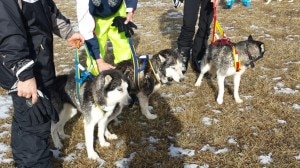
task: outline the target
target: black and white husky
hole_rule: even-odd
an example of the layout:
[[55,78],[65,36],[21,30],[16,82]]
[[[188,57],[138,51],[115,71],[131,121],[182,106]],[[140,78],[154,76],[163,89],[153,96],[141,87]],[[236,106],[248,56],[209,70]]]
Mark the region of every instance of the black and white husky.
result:
[[[180,57],[178,53],[171,49],[165,49],[150,57],[145,65],[144,69],[142,69],[138,76],[138,82],[136,82],[134,72],[135,72],[132,60],[126,61],[120,62],[122,63],[117,64],[116,69],[120,70],[128,77],[130,85],[130,94],[133,94],[137,96],[141,110],[144,116],[149,119],[153,119],[157,118],[157,114],[152,114],[149,110],[149,99],[152,94],[160,88],[161,84],[168,83],[173,80],[180,83],[184,78],[181,67],[182,67],[182,62]],[[139,61],[140,67],[142,67],[143,62]]]
[[[234,98],[237,103],[242,103],[243,101],[239,95],[239,88],[241,76],[249,66],[254,67],[254,62],[263,57],[265,50],[264,43],[257,41],[253,40],[252,36],[250,35],[247,40],[239,42],[235,44],[226,44],[218,42],[218,40],[216,44],[210,44],[206,52],[206,53],[201,61],[201,72],[195,84],[198,88],[201,84],[204,74],[212,69],[216,73],[218,86],[219,92],[218,90],[217,103],[222,105],[223,101],[224,91],[225,77],[233,75],[234,77]],[[233,45],[237,52],[238,56],[240,60],[240,68],[237,72],[235,65],[233,51]]]
[[[56,148],[61,149],[63,146],[60,139],[64,139],[70,137],[64,133],[64,126],[68,120],[70,120],[78,111],[82,113],[83,117],[85,140],[88,158],[93,159],[99,159],[98,155],[95,151],[93,146],[94,142],[94,129],[96,124],[98,124],[98,138],[101,146],[108,146],[111,144],[105,140],[117,139],[117,135],[111,133],[107,128],[108,123],[117,117],[121,112],[123,107],[129,104],[131,100],[128,91],[128,84],[127,79],[119,70],[109,70],[99,73],[101,74],[92,80],[88,80],[80,87],[80,91],[76,92],[76,85],[74,75],[58,76],[55,85],[55,89],[56,93],[51,96],[54,106],[59,112],[60,119],[58,123],[52,124],[51,133],[54,144]],[[76,93],[79,93],[79,98],[78,98]]]

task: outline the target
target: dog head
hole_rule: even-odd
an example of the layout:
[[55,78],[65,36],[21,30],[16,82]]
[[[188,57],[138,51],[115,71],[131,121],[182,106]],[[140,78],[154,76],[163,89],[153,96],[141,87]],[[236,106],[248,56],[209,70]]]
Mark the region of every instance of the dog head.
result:
[[250,34],[247,40],[242,42],[243,43],[245,44],[244,51],[243,51],[247,57],[246,60],[248,60],[246,64],[246,66],[250,65],[253,69],[254,65],[254,62],[262,58],[263,58],[265,51],[265,46],[263,42],[255,40],[253,38]]
[[182,72],[182,63],[180,57],[178,53],[171,49],[166,49],[161,51],[157,54],[157,55],[160,61],[159,73],[160,79],[162,83],[166,83],[171,80],[173,80],[177,82],[181,82],[184,78],[184,76]]
[[95,102],[97,103],[107,111],[109,110],[113,110],[117,105],[121,106],[125,106],[129,105],[132,100],[131,99],[128,92],[128,82],[126,77],[120,72],[122,71],[111,69],[113,70],[109,70],[103,71],[94,79],[97,82],[93,82],[94,86],[92,86],[93,90],[93,97]]

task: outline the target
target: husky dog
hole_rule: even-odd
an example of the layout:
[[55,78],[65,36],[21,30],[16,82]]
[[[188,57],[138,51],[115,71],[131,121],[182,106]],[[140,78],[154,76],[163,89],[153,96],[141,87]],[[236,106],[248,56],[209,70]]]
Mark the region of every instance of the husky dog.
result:
[[[269,4],[272,0],[267,0],[265,4]],[[288,2],[293,2],[295,0],[288,0]],[[280,2],[283,0],[278,0]]]
[[[225,77],[229,76],[234,75],[234,98],[237,103],[241,103],[243,102],[238,93],[241,76],[249,66],[254,67],[254,62],[263,57],[265,50],[264,43],[257,41],[253,40],[252,36],[250,35],[247,40],[238,42],[238,43],[229,45],[229,44],[218,43],[214,44],[210,44],[206,52],[206,53],[201,61],[201,72],[195,84],[198,88],[201,85],[202,79],[205,73],[212,69],[216,72],[217,79],[219,91],[218,92],[217,101],[218,105],[223,103]],[[241,65],[239,70],[237,71],[234,65],[233,49],[232,45],[234,46],[238,54],[240,61]]]
[[[138,73],[138,82],[136,82],[135,77],[135,70],[133,65],[132,60],[122,62],[116,65],[116,69],[121,70],[128,78],[130,82],[130,94],[134,95],[138,98],[140,107],[143,114],[149,119],[153,119],[157,118],[157,114],[152,114],[149,110],[149,99],[152,93],[156,92],[160,88],[161,84],[169,83],[169,81],[173,80],[179,82],[183,80],[184,76],[181,69],[182,65],[181,59],[177,52],[171,49],[165,49],[156,54],[149,58],[143,69]],[[139,61],[140,66],[141,68],[144,62]]]
[[109,70],[101,72],[98,76],[93,79],[89,79],[80,87],[79,94],[79,99],[76,90],[74,75],[70,75],[58,76],[55,82],[55,87],[56,95],[52,94],[51,98],[55,108],[60,112],[59,116],[60,118],[59,122],[51,125],[51,133],[54,144],[56,148],[61,149],[63,145],[60,140],[60,138],[64,139],[70,137],[64,133],[64,126],[68,120],[70,120],[78,111],[82,113],[83,116],[85,140],[88,158],[93,159],[99,159],[98,155],[95,151],[93,146],[94,144],[94,129],[96,124],[98,124],[98,138],[101,146],[108,146],[111,144],[105,140],[117,139],[117,135],[111,133],[107,128],[108,123],[117,117],[121,112],[123,107],[129,104],[131,100],[128,91],[128,84],[127,79],[119,70]]

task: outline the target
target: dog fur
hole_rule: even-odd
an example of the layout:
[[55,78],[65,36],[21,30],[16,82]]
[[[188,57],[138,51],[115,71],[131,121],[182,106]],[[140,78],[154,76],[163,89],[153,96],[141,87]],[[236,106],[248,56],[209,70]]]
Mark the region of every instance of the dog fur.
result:
[[[269,4],[272,0],[267,0],[265,4]],[[293,2],[295,0],[288,0],[288,2]],[[276,0],[280,2],[283,0]]]
[[206,52],[206,53],[201,61],[201,72],[195,84],[198,88],[201,84],[204,74],[212,69],[216,73],[219,91],[218,92],[217,101],[218,105],[223,103],[225,77],[233,75],[234,77],[234,98],[237,103],[242,103],[243,101],[239,95],[239,88],[241,76],[250,65],[253,66],[255,61],[263,57],[265,50],[264,42],[257,41],[253,40],[252,36],[250,35],[247,40],[238,42],[239,43],[234,44],[242,65],[241,66],[239,71],[236,71],[234,65],[234,61],[232,53],[232,48],[230,45],[222,44],[216,44],[214,45],[210,44]]
[[[141,111],[144,116],[149,119],[153,119],[157,118],[157,114],[152,114],[149,110],[149,99],[152,94],[160,88],[161,84],[165,84],[170,82],[172,80],[179,82],[183,80],[184,76],[181,69],[182,67],[182,62],[180,57],[178,53],[171,49],[166,49],[161,51],[149,58],[149,62],[146,65],[144,70],[139,73],[139,88],[136,84],[134,80],[134,68],[132,60],[122,62],[117,64],[116,68],[122,71],[128,78],[130,82],[130,94],[134,95],[138,98]],[[149,63],[150,61],[153,67],[153,71]],[[143,64],[139,61],[140,66]]]
[[100,75],[91,80],[90,78],[84,82],[80,88],[80,99],[76,99],[76,85],[74,77],[74,74],[68,75],[58,76],[56,82],[55,80],[56,95],[51,98],[54,106],[59,113],[60,121],[55,124],[53,123],[51,127],[51,133],[54,144],[56,148],[61,149],[63,146],[60,139],[64,139],[70,137],[64,133],[64,126],[78,111],[82,113],[83,117],[85,140],[88,158],[96,160],[100,159],[93,146],[94,144],[94,133],[95,125],[98,124],[98,137],[100,146],[110,146],[110,143],[105,140],[117,139],[117,135],[113,134],[108,130],[107,125],[120,114],[124,106],[126,106],[130,103],[131,99],[128,92],[128,84],[127,79],[119,70],[108,70],[100,73]]

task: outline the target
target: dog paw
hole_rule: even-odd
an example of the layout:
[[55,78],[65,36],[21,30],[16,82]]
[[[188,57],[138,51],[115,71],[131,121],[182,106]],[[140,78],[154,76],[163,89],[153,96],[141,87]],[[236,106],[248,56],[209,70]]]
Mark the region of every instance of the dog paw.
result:
[[236,103],[242,103],[244,101],[242,99],[238,98],[239,99],[235,99]]
[[202,83],[197,81],[195,84],[196,87],[200,87],[201,84]]
[[148,113],[146,116],[146,118],[152,120],[152,119],[156,119],[157,117],[157,115],[155,114]]
[[94,151],[89,153],[88,154],[88,158],[94,160],[99,160],[100,158],[98,154]]
[[118,139],[117,135],[115,134],[108,134],[106,137],[107,139],[112,140]]
[[60,150],[63,148],[63,144],[60,142],[55,142],[54,147],[55,145],[55,149],[56,147],[59,151]]
[[218,98],[217,101],[218,104],[222,104],[223,103],[223,99]]
[[100,142],[100,146],[103,147],[109,147],[110,145],[110,143],[106,141],[102,142]]

